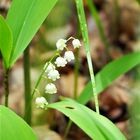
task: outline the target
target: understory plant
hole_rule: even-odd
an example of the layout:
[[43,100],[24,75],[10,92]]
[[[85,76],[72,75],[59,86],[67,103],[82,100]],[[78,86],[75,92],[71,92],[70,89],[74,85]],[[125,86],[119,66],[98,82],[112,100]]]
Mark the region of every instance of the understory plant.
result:
[[[55,109],[61,112],[68,117],[86,133],[91,139],[98,140],[126,140],[125,136],[121,132],[110,120],[100,114],[99,107],[98,98],[98,94],[111,84],[117,78],[135,66],[140,63],[140,52],[131,53],[116,60],[108,64],[95,76],[94,73],[90,51],[90,45],[88,35],[88,31],[87,27],[85,14],[82,0],[75,0],[77,11],[78,18],[83,39],[84,45],[82,46],[80,40],[73,37],[66,39],[59,39],[56,43],[56,51],[50,60],[46,62],[34,87],[30,95],[30,76],[29,72],[30,68],[29,59],[29,52],[27,49],[24,53],[25,57],[24,61],[25,87],[25,121],[8,108],[9,82],[9,73],[12,67],[16,61],[23,52],[27,47],[43,22],[49,13],[58,1],[56,0],[23,0],[25,1],[17,0],[13,0],[13,1],[7,15],[6,20],[0,15],[0,49],[2,54],[3,60],[3,65],[5,69],[5,106],[1,105],[0,108],[0,135],[3,140],[37,140],[36,136],[29,125],[26,123],[31,124],[31,120],[32,114],[31,106],[35,94],[38,96],[35,100],[35,102],[38,108],[44,109],[47,111],[48,108]],[[48,94],[53,94],[57,93],[57,89],[55,85],[55,81],[61,77],[59,71],[56,69],[59,67],[64,67],[68,63],[75,60],[74,52],[67,47],[67,43],[70,41],[75,50],[85,47],[85,48],[90,76],[91,79],[82,92],[79,97],[76,98],[76,100],[64,97],[60,97],[60,101],[53,103],[49,104],[46,98],[42,96],[42,95],[38,89],[38,87],[42,79],[43,78],[47,79],[47,84],[44,91]],[[84,105],[91,99],[95,104],[96,112],[90,109]],[[105,39],[104,34],[102,34],[103,41]],[[88,4],[92,4],[90,0]],[[106,47],[108,44],[106,41]]]

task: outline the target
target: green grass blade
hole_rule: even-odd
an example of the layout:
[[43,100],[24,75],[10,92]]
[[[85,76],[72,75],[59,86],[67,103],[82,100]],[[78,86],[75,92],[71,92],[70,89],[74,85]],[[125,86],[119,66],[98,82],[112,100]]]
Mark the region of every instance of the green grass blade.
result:
[[5,68],[8,69],[9,65],[9,61],[11,53],[12,47],[12,33],[9,27],[6,22],[2,16],[0,16],[0,49],[3,57],[4,63]]
[[5,107],[0,105],[0,140],[37,140],[37,138],[33,131],[32,131],[31,127],[28,126],[26,122],[24,122],[24,120],[18,116],[13,112],[9,109]]
[[80,26],[82,34],[82,35],[84,42],[84,46],[86,51],[86,55],[89,69],[90,76],[92,85],[92,90],[95,101],[95,104],[96,112],[99,113],[98,96],[97,97],[96,85],[95,80],[94,71],[92,63],[90,51],[90,47],[88,35],[88,31],[87,27],[85,14],[83,5],[83,1],[81,0],[74,0],[76,1],[76,5],[78,14],[79,22],[80,22]]
[[64,100],[59,102],[48,105],[49,108],[57,109],[59,111],[63,113],[68,117],[77,125],[92,139],[97,140],[118,140],[119,137],[119,140],[126,140],[126,138],[124,136],[116,126],[110,121],[106,118],[100,115],[83,105],[76,102],[71,99],[64,99]]
[[35,34],[38,30],[41,25],[47,16],[54,6],[56,4],[57,0],[17,0],[13,0],[11,7],[8,13],[7,19],[7,23],[8,23],[12,30],[13,36],[13,47],[11,56],[10,65],[12,65],[18,58],[30,42]]
[[98,29],[100,37],[106,48],[110,47],[109,46],[108,40],[105,34],[104,29],[102,23],[102,22],[98,13],[94,4],[92,0],[87,0],[87,3],[90,11],[96,23],[96,25]]
[[[97,83],[97,94],[101,93],[104,89],[105,89],[115,80],[120,76],[125,73],[127,72],[134,67],[140,63],[140,52],[136,52],[129,54],[122,57],[118,59],[113,61],[108,64],[98,73],[97,74],[95,77],[95,79]],[[93,97],[92,92],[92,86],[90,81],[85,87],[80,96],[78,99],[79,102],[83,104],[85,104]]]

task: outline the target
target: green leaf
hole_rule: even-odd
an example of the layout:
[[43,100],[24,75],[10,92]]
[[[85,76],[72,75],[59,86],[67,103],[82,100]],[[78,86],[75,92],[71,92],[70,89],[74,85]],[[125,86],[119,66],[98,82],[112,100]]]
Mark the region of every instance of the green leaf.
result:
[[7,22],[11,28],[13,35],[13,47],[11,56],[10,65],[13,65],[14,63],[18,58],[24,50],[28,45],[39,28],[47,16],[54,6],[56,4],[57,0],[17,0],[13,0],[11,7],[8,13],[7,20]]
[[[124,56],[118,59],[113,61],[108,64],[98,73],[97,74],[95,77],[96,81],[97,92],[98,94],[100,93],[110,85],[111,85],[112,82],[118,78],[118,77],[127,72],[134,67],[140,63],[140,52],[134,52],[136,53],[132,53]],[[92,86],[90,81],[85,87],[80,96],[78,99],[79,102],[83,104],[86,104],[92,97],[93,96],[92,91]]]
[[0,49],[3,57],[5,68],[8,68],[9,66],[9,61],[11,53],[12,47],[12,33],[9,27],[6,22],[2,16],[0,16]]
[[32,130],[24,120],[18,116],[12,111],[8,108],[4,107],[5,106],[0,105],[0,140],[37,140],[37,138],[33,131]]
[[98,140],[118,140],[119,137],[119,140],[126,140],[126,139],[122,133],[120,131],[113,123],[103,116],[99,115],[95,112],[83,105],[74,101],[71,99],[63,99],[65,100],[56,103],[50,104],[47,106],[50,108],[56,109],[61,112],[65,114],[68,117],[84,131],[91,139]]

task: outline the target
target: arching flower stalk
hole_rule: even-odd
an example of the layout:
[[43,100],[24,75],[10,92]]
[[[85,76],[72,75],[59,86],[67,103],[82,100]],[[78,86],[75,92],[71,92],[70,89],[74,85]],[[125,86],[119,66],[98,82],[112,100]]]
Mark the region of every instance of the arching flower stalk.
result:
[[[45,77],[47,80],[48,78],[49,84],[48,82],[45,88],[45,94],[53,94],[57,93],[57,89],[55,83],[55,81],[59,79],[60,78],[60,74],[58,70],[56,69],[59,67],[64,67],[66,66],[68,62],[74,61],[75,58],[73,52],[69,50],[68,45],[67,47],[67,42],[71,40],[72,40],[72,45],[74,49],[81,47],[81,44],[79,40],[74,38],[75,37],[71,37],[66,40],[67,39],[59,39],[56,43],[56,49],[57,49],[55,54],[50,60],[50,61],[45,64],[42,72],[38,79],[34,90],[32,96],[33,98],[33,96],[36,91],[39,84],[42,78]],[[35,102],[38,108],[46,108],[47,104],[48,106],[48,101],[42,96],[40,96],[36,98]],[[63,57],[61,54],[62,51],[65,51]]]

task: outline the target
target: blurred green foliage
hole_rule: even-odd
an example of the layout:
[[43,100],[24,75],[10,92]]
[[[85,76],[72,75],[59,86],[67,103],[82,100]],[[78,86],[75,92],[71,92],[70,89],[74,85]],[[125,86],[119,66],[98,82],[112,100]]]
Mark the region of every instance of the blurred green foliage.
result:
[[69,23],[71,15],[72,10],[70,10],[74,7],[72,7],[73,1],[59,0],[55,7],[52,11],[47,18],[47,19],[44,24],[47,30],[51,30],[51,29],[63,26],[68,23]]

